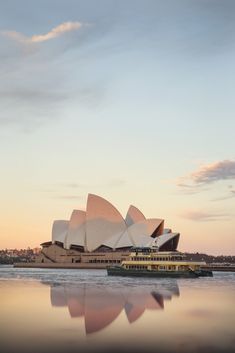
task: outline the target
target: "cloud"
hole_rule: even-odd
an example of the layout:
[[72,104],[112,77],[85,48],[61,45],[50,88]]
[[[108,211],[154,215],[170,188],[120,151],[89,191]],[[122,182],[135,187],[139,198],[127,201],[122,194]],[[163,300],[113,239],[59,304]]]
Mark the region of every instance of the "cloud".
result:
[[[80,109],[97,110],[103,104],[107,89],[105,76],[101,69],[97,74],[94,62],[97,58],[97,54],[90,57],[91,44],[97,42],[97,38],[102,37],[101,30],[92,25],[93,19],[89,18],[87,22],[64,22],[48,31],[35,30],[35,35],[31,36],[22,33],[31,33],[31,27],[26,26],[24,30],[20,30],[21,33],[14,31],[0,31],[0,55],[1,59],[0,70],[1,81],[0,96],[1,113],[0,118],[0,125],[7,129],[11,127],[25,133],[31,133],[45,125],[54,123],[59,120],[63,121],[68,110],[76,109],[76,115],[79,119]],[[36,27],[40,27],[44,22],[40,22]]]
[[216,221],[223,220],[227,220],[231,218],[232,216],[231,214],[223,213],[214,213],[206,212],[195,210],[188,210],[178,215],[181,217],[190,220],[200,222]]
[[69,32],[80,29],[83,25],[82,23],[78,22],[65,22],[55,27],[52,30],[46,34],[42,35],[35,35],[31,37],[31,41],[34,42],[41,42],[49,40],[57,37],[62,35],[67,32]]
[[235,190],[231,189],[233,190],[229,190],[229,193],[227,195],[213,199],[212,201],[218,201],[230,199],[235,197]]
[[56,38],[68,32],[74,31],[80,29],[84,26],[88,25],[80,22],[65,22],[53,28],[52,29],[52,30],[45,34],[41,34],[35,35],[28,37],[19,32],[15,31],[1,31],[0,33],[5,36],[11,39],[23,44],[27,44],[43,42]]
[[203,165],[197,170],[187,176],[182,177],[178,179],[177,185],[182,188],[192,188],[204,186],[209,184],[223,180],[235,180],[235,160],[224,160],[220,161],[214,163]]
[[198,170],[191,174],[191,177],[192,181],[196,184],[206,184],[222,180],[228,180],[235,179],[235,161],[229,160],[223,160],[225,161],[221,161],[203,166]]

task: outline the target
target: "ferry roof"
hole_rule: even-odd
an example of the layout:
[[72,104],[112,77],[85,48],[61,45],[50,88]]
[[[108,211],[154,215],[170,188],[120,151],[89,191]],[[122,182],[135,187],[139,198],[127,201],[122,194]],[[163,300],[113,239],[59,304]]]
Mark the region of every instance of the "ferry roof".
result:
[[180,256],[184,255],[184,254],[176,250],[177,251],[159,251],[158,247],[133,247],[130,249],[131,253],[157,253],[157,254],[162,256],[163,255],[182,255]]

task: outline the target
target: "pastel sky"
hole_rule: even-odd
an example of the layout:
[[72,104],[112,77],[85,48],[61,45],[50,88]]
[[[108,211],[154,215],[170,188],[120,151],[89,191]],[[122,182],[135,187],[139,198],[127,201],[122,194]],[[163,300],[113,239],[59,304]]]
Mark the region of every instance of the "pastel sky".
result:
[[72,209],[85,208],[87,193],[95,193],[109,200],[125,215],[130,203],[135,205],[148,217],[165,218],[165,226],[181,233],[179,250],[215,254],[235,254],[235,57],[235,2],[231,0],[46,0],[37,1],[1,0],[0,23],[0,142],[1,181],[0,186],[0,248],[16,248],[35,247],[44,241],[50,240],[52,223],[56,219],[69,219]]

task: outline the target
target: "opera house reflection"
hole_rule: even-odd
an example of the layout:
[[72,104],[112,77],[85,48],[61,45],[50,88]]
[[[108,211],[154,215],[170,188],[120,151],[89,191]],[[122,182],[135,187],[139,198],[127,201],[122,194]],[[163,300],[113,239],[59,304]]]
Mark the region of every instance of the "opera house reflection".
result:
[[164,310],[164,300],[171,300],[173,296],[179,296],[179,288],[176,281],[171,282],[163,284],[159,286],[128,286],[120,285],[113,287],[102,285],[94,287],[90,284],[77,285],[73,284],[57,285],[55,284],[51,285],[50,292],[51,305],[54,307],[68,307],[71,318],[83,317],[84,321],[86,334],[97,332],[110,325],[119,315],[123,309],[130,325],[142,316],[146,310]]

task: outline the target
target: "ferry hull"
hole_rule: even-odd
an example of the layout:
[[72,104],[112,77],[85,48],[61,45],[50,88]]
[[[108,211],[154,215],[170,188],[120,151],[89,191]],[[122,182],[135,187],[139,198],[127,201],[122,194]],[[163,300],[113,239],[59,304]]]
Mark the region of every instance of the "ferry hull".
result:
[[193,271],[156,271],[140,270],[135,270],[125,269],[117,267],[108,267],[107,270],[108,275],[113,276],[135,277],[145,277],[166,278],[195,278],[200,277],[200,273],[199,272],[197,273]]

